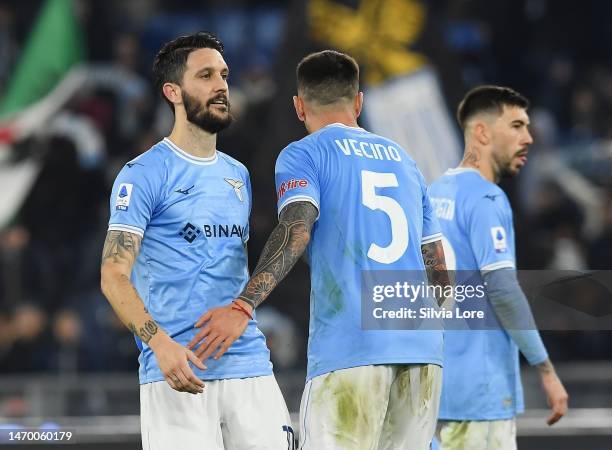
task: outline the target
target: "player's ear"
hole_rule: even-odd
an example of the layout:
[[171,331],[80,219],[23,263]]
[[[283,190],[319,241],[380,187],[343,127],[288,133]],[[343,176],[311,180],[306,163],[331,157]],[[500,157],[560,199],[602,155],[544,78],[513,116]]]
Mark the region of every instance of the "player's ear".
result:
[[355,114],[355,115],[357,119],[360,115],[363,107],[364,96],[362,91],[358,92],[355,98],[354,106]]
[[171,102],[174,104],[178,104],[182,103],[181,88],[177,85],[173,83],[167,83],[163,84],[162,89],[163,95]]
[[300,121],[305,122],[305,112],[304,103],[302,98],[298,96],[293,96],[293,101],[297,116]]
[[478,142],[482,145],[488,145],[490,142],[490,131],[489,127],[487,123],[483,121],[478,121],[473,124],[473,132],[474,136]]

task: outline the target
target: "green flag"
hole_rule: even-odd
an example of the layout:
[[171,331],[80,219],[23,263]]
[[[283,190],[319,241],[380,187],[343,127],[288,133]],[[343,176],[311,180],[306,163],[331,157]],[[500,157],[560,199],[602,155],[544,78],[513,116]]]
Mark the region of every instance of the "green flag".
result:
[[19,111],[43,97],[49,92],[72,66],[83,59],[84,51],[82,33],[75,16],[71,0],[47,0],[31,31],[30,36],[19,61],[13,73],[4,97],[0,104],[0,118]]

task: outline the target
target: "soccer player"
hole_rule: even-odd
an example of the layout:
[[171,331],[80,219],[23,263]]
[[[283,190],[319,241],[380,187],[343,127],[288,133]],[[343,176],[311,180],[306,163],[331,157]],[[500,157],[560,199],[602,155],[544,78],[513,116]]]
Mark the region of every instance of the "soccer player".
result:
[[538,368],[545,393],[552,411],[547,423],[551,426],[566,413],[568,396],[552,365],[532,319],[530,308],[517,280],[516,271],[512,210],[506,195],[497,185],[503,176],[515,176],[525,164],[532,138],[529,132],[528,100],[508,87],[482,86],[469,91],[459,106],[457,116],[465,138],[465,154],[459,167],[448,171],[430,187],[429,193],[444,236],[444,248],[449,270],[457,269],[457,278],[470,278],[469,271],[483,274],[488,299],[503,329],[491,330],[445,331],[443,387],[440,410],[440,437],[442,450],[494,450],[516,449],[515,416],[524,410],[518,358],[518,348],[530,364]]
[[[111,215],[102,258],[102,290],[120,318],[135,335],[140,351],[141,432],[144,449],[241,449],[246,448],[291,449],[293,437],[288,411],[274,377],[265,340],[250,312],[233,300],[245,285],[248,278],[246,243],[248,238],[251,197],[248,171],[242,164],[216,149],[216,135],[231,123],[228,83],[228,68],[222,56],[223,46],[213,34],[202,32],[178,38],[166,44],[156,56],[153,67],[156,86],[172,109],[175,120],[171,134],[139,157],[127,163],[117,176],[111,195]],[[186,345],[198,330],[194,327],[198,315],[217,306],[246,330],[223,356],[202,362]]]
[[[359,128],[357,121],[363,102],[363,95],[359,90],[359,70],[354,58],[338,52],[328,50],[306,56],[297,67],[297,94],[293,102],[299,119],[304,122],[309,135],[287,147],[279,154],[276,165],[279,222],[266,244],[254,273],[238,298],[249,304],[249,313],[258,306],[289,271],[307,247],[311,273],[311,307],[307,381],[300,410],[300,449],[428,449],[434,432],[441,384],[442,334],[440,330],[363,330],[361,319],[361,286],[363,270],[417,270],[426,277],[424,259],[434,282],[444,284],[446,275],[439,228],[427,196],[424,180],[415,163],[397,143]],[[222,351],[241,330],[238,322],[231,333],[228,311],[213,311],[192,345],[205,336],[215,338],[209,346],[204,342],[195,352],[206,359],[215,349],[215,340],[225,343]]]

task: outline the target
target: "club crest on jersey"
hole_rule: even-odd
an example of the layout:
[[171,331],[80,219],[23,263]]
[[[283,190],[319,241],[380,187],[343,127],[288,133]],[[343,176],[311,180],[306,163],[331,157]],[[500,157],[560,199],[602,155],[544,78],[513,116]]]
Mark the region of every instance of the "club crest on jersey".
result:
[[490,231],[496,253],[505,253],[507,250],[507,245],[506,232],[503,227],[491,227]]
[[300,188],[304,188],[308,187],[308,180],[304,179],[292,179],[281,184],[277,192],[277,196],[279,200],[284,196],[287,191],[294,189]]
[[127,211],[129,206],[130,201],[133,188],[133,184],[125,183],[120,183],[116,199],[116,210]]
[[224,178],[225,181],[232,186],[236,195],[241,202],[245,201],[244,200],[243,195],[241,189],[244,185],[244,182],[240,180],[236,180],[229,178]]

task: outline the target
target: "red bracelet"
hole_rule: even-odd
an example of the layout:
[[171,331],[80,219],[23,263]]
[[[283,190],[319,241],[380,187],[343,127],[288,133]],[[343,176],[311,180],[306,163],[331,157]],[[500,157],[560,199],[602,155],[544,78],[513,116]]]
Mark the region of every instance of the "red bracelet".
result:
[[233,306],[232,309],[241,311],[242,312],[248,316],[252,321],[253,319],[253,317],[251,313],[244,307],[238,303],[237,302],[235,299],[232,303]]

